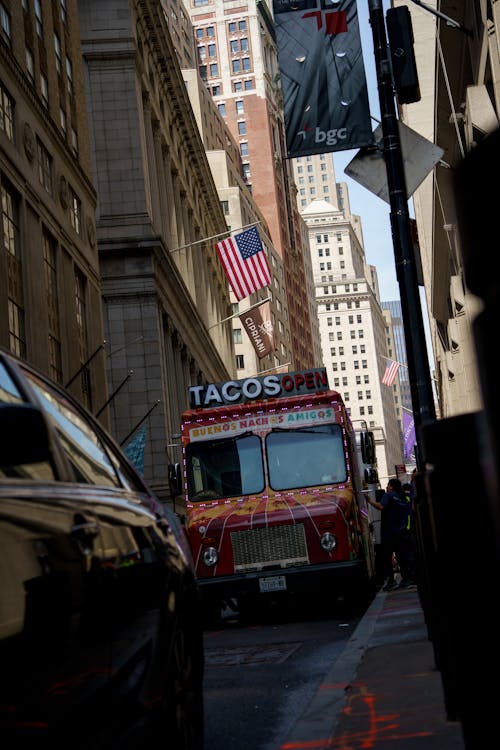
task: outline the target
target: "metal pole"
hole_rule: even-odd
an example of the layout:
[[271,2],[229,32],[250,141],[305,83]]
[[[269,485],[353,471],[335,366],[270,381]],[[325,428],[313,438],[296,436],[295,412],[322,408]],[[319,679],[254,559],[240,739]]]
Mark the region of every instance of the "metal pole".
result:
[[89,364],[99,352],[105,347],[106,341],[102,341],[104,342],[97,347],[97,348],[81,366],[71,378],[64,386],[66,389],[75,381],[78,376]]
[[419,464],[425,462],[425,449],[420,432],[421,426],[436,419],[423,320],[418,285],[418,279],[411,231],[405,174],[396,109],[389,50],[387,42],[382,0],[368,0],[370,23],[372,30],[383,136],[383,149],[386,166],[390,203],[390,218],[397,278],[400,289],[402,314],[405,336],[412,403],[417,439]]
[[123,387],[133,374],[133,370],[130,370],[127,375],[113,392],[102,406],[95,415],[97,419],[108,405],[115,397]]

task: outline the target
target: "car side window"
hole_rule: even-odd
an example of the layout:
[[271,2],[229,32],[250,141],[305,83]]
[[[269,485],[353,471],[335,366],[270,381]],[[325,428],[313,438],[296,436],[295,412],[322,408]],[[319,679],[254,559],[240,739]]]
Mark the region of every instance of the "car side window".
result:
[[24,400],[16,385],[12,379],[4,364],[0,362],[0,402],[5,403],[22,403]]
[[[5,450],[0,457],[0,478],[45,481],[55,481],[54,469],[48,460],[40,460],[28,463],[20,461],[30,453],[28,448],[18,453],[11,451],[9,458],[5,457]],[[26,402],[4,364],[0,361],[0,405],[19,405]],[[0,430],[8,429],[2,416],[2,412],[0,407]],[[30,436],[24,436],[23,443],[28,446]],[[9,435],[11,447],[14,439],[11,431]]]
[[30,372],[24,371],[26,376],[35,390],[45,411],[52,420],[57,431],[62,447],[73,470],[77,482],[106,486],[113,486],[122,487],[112,463],[100,438],[86,418],[62,393],[52,388],[46,383]]

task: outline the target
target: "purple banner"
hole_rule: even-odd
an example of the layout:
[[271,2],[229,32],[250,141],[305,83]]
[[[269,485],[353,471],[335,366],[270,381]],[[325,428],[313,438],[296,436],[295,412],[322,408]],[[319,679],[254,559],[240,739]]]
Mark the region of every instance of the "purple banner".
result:
[[413,414],[403,410],[403,425],[404,447],[404,456],[406,460],[414,457],[414,453],[416,438],[414,419]]

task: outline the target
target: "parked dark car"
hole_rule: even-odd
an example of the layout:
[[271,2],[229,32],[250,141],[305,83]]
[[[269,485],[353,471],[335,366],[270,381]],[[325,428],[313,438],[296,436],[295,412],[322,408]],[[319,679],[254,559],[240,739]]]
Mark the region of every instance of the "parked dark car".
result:
[[4,350],[0,350],[0,746],[6,750],[21,748],[136,750],[162,747],[166,750],[203,750],[203,643],[199,595],[185,533],[174,513],[163,507],[111,437],[67,392]]

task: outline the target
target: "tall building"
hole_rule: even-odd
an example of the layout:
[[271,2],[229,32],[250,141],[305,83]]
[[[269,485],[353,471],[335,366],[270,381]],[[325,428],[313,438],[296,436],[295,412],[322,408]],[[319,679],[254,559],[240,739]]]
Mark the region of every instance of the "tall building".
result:
[[398,418],[403,416],[399,413],[402,408],[412,412],[412,404],[409,374],[407,364],[407,355],[401,304],[399,300],[382,302],[382,309],[390,312],[391,327],[392,335],[391,345],[387,349],[389,359],[397,361],[401,365],[398,370],[397,380],[399,385],[400,409],[396,403],[398,411]]
[[275,35],[272,16],[267,4],[261,0],[250,0],[243,5],[235,6],[221,0],[184,0],[194,28],[198,68],[203,79],[240,150],[244,180],[265,220],[272,243],[283,262],[290,340],[279,354],[297,370],[310,366],[314,360],[313,332],[310,318],[304,262],[303,232],[297,208],[292,168],[286,157],[283,113]]
[[323,362],[327,369],[330,386],[341,393],[355,427],[366,426],[374,431],[379,477],[382,487],[395,470],[395,465],[403,463],[399,424],[396,414],[392,390],[380,382],[387,362],[382,355],[387,356],[385,322],[379,299],[371,280],[376,273],[374,268],[367,266],[363,246],[359,240],[356,226],[331,202],[315,199],[302,212],[308,230]]
[[0,231],[3,250],[0,255],[0,343],[35,365],[63,385],[68,385],[73,394],[96,413],[107,400],[101,292],[95,225],[96,193],[92,183],[90,154],[77,13],[74,2],[36,2],[0,2],[0,181],[2,216]]
[[297,204],[300,211],[304,210],[312,200],[321,199],[332,203],[342,209],[338,202],[333,158],[330,152],[291,159],[292,163],[295,182],[297,186]]
[[147,426],[144,466],[146,478],[162,500],[171,500],[167,465],[180,460],[179,431],[181,411],[187,406],[188,385],[225,380],[235,375],[232,327],[228,319],[232,311],[227,282],[210,237],[223,236],[228,228],[168,27],[165,11],[157,0],[124,3],[119,0],[84,0],[78,4],[92,152],[92,169],[99,198],[97,210],[97,238],[102,279],[105,332],[113,354],[107,358],[109,386],[113,397],[110,404],[113,431],[119,442],[130,440],[141,423]]
[[[190,99],[228,228],[235,233],[253,225],[258,226],[259,234],[266,249],[272,277],[271,284],[239,302],[231,290],[230,295],[233,316],[232,323],[235,360],[234,367],[238,378],[248,377],[289,364],[290,332],[286,289],[284,279],[283,260],[273,246],[266,222],[242,176],[241,155],[237,144],[225,124],[196,69],[183,69],[182,73]],[[264,357],[259,356],[239,317],[259,302],[269,299],[275,346],[275,350]],[[221,238],[213,238],[213,243]]]
[[[498,71],[500,63],[500,32],[498,24],[498,4],[490,0],[432,1],[427,9],[397,0],[393,0],[392,6],[407,5],[412,19],[415,56],[421,95],[419,102],[402,105],[399,109],[400,119],[415,131],[444,150],[443,157],[415,191],[413,198],[434,362],[440,417],[449,417],[482,409],[482,398],[474,344],[473,321],[482,308],[482,302],[467,288],[458,223],[454,179],[455,169],[468,152],[500,124],[500,111],[498,89]],[[457,22],[461,28],[452,28],[433,13],[435,9]]]

